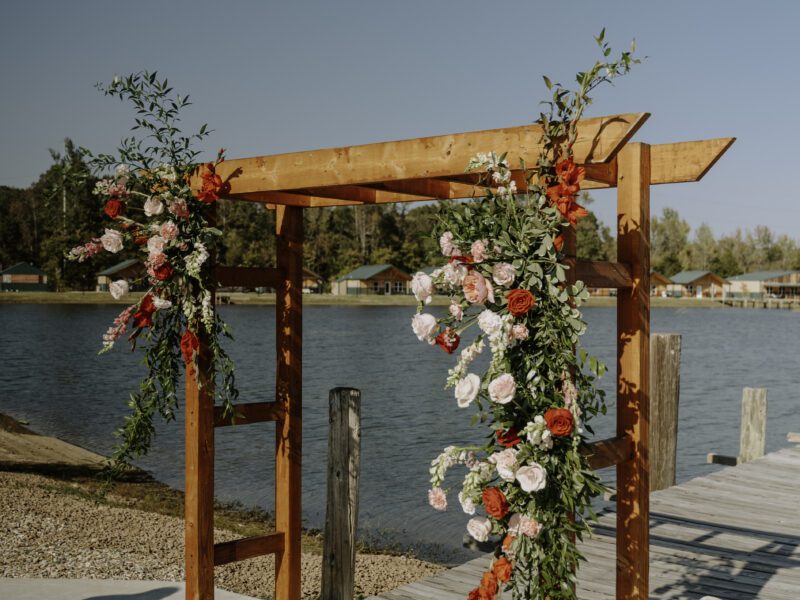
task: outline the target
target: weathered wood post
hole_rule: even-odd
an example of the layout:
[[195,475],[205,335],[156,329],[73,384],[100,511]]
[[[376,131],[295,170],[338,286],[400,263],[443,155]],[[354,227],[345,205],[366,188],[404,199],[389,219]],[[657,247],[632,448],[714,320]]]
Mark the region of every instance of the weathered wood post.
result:
[[748,462],[764,455],[766,440],[767,408],[767,388],[744,388],[742,400],[741,419],[740,448],[738,458],[739,463]]
[[650,453],[650,490],[655,491],[676,485],[676,467],[680,378],[681,336],[677,334],[659,334],[651,334],[650,345],[650,439],[649,443]]
[[329,396],[329,438],[327,484],[327,505],[323,547],[321,600],[349,600],[354,598],[355,576],[356,534],[358,511],[358,495],[360,460],[360,417],[361,393],[358,389],[339,387],[331,390]]

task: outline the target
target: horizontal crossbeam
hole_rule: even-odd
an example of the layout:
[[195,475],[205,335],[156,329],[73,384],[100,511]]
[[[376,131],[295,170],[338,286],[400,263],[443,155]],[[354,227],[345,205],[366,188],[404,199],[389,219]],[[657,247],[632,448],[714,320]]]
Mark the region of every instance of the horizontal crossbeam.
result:
[[[587,287],[594,288],[613,288],[622,289],[632,287],[632,280],[628,266],[622,263],[605,261],[576,260],[576,279],[584,282]],[[565,263],[570,264],[570,259]]]
[[590,467],[596,470],[616,465],[631,460],[634,448],[633,443],[629,436],[610,438],[587,444],[582,447],[581,452],[588,457]]
[[284,548],[285,538],[284,533],[279,532],[266,535],[250,537],[221,543],[214,544],[214,565],[216,566],[244,560],[268,554],[282,552]]
[[214,406],[214,427],[220,427],[238,425],[251,424],[261,422],[270,422],[279,421],[283,418],[282,405],[276,402],[257,402],[253,403],[246,403],[233,405],[233,414],[224,415],[224,406]]
[[245,287],[249,288],[262,287],[268,287],[275,288],[278,280],[278,270],[273,268],[217,266],[214,273],[219,287]]

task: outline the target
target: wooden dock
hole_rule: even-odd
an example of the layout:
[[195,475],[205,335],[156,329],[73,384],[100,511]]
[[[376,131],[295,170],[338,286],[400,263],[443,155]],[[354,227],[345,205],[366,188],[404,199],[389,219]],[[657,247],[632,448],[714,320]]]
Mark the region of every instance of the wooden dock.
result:
[[[751,462],[722,470],[651,495],[650,597],[660,599],[698,599],[709,596],[725,600],[765,599],[799,600],[800,594],[800,446],[772,453]],[[586,560],[579,575],[578,597],[586,600],[615,599],[615,514],[609,511],[602,515],[594,537],[580,545]],[[368,600],[463,600],[478,583],[481,575],[488,567],[489,556],[483,556],[440,574],[383,594]]]

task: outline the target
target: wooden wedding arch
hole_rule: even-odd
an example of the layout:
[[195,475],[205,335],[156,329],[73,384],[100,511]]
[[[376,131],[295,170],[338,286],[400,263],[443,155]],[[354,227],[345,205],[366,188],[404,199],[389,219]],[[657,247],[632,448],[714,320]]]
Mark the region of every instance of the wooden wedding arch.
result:
[[[198,380],[186,377],[186,475],[185,490],[186,598],[194,600],[208,600],[214,597],[214,566],[272,553],[276,556],[276,600],[299,600],[301,587],[302,309],[303,208],[469,198],[478,193],[476,175],[463,173],[471,157],[480,152],[508,152],[509,165],[536,164],[540,151],[541,128],[537,125],[526,126],[224,161],[216,171],[231,183],[228,198],[263,203],[277,211],[277,267],[267,269],[216,267],[219,285],[264,286],[276,288],[276,343],[277,369],[275,401],[238,404],[236,425],[268,421],[276,422],[275,533],[216,544],[213,539],[214,455],[214,429],[234,424],[214,405],[213,393],[205,372],[206,358],[201,351]],[[584,281],[588,286],[617,288],[617,436],[587,446],[593,468],[617,466],[617,599],[648,599],[649,529],[648,427],[649,421],[649,274],[650,270],[649,197],[650,185],[698,181],[734,142],[734,138],[654,145],[628,142],[650,116],[644,112],[580,120],[574,150],[575,160],[587,169],[583,189],[617,188],[618,247],[617,262],[577,261],[574,227],[567,237],[566,252],[572,278]],[[513,172],[519,190],[526,190],[524,172]]]

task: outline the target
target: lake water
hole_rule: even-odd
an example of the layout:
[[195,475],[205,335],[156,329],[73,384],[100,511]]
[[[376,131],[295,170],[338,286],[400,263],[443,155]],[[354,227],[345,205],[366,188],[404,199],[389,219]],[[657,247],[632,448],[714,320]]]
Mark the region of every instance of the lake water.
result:
[[[458,409],[450,391],[442,390],[447,369],[455,359],[416,340],[409,327],[413,307],[309,307],[305,308],[303,505],[305,525],[319,528],[324,522],[328,389],[339,385],[362,389],[362,465],[360,527],[371,536],[420,549],[424,555],[458,558],[465,555],[459,548],[466,521],[451,493],[451,509],[444,514],[431,510],[426,501],[429,462],[446,445],[480,440],[483,430],[469,428],[469,411]],[[799,390],[800,314],[773,310],[711,309],[655,309],[652,314],[652,331],[681,333],[683,337],[678,463],[678,480],[683,481],[719,468],[705,464],[706,452],[737,454],[741,390],[745,386],[769,388],[768,452],[784,446],[787,431],[800,431]],[[114,441],[111,433],[127,412],[126,399],[142,375],[141,354],[128,352],[123,343],[110,355],[96,356],[102,334],[121,307],[108,305],[0,305],[0,411],[27,422],[39,433],[54,435],[100,453],[108,453]],[[272,509],[274,490],[274,424],[261,424],[217,430],[216,486],[218,498]],[[274,307],[221,307],[237,338],[230,349],[236,363],[242,402],[271,400],[274,388]],[[138,463],[161,481],[181,489],[183,485],[183,426],[180,422],[160,426],[152,453]],[[613,369],[615,352],[615,309],[595,308],[584,311],[589,327],[583,344]],[[613,374],[603,382],[609,398],[609,414],[594,421],[598,437],[614,434]],[[457,485],[462,472],[454,470],[451,483]]]

